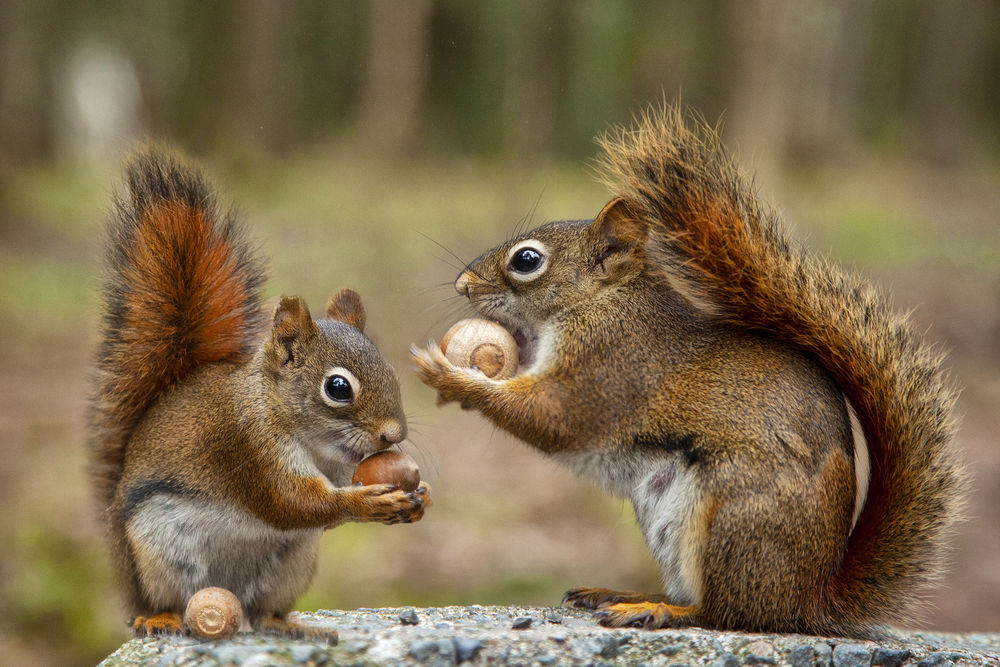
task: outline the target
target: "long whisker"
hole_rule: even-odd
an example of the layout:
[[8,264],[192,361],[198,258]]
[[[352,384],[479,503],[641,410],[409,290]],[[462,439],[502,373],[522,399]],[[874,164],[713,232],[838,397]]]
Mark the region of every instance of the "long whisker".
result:
[[534,203],[520,223],[515,235],[519,236],[530,226],[533,221],[541,200],[546,190],[546,186],[543,186]]
[[478,278],[484,281],[489,282],[486,278],[471,268],[470,263],[463,260],[452,250],[423,232],[419,232],[417,233],[443,250],[460,263],[461,267],[460,272],[470,271]]

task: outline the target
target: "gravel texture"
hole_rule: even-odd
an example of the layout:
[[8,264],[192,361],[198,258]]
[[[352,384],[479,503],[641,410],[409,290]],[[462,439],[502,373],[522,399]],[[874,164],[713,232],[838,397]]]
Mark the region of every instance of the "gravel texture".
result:
[[323,611],[296,614],[301,623],[336,627],[341,638],[336,646],[248,633],[219,642],[202,642],[186,637],[131,639],[101,664],[106,666],[137,665],[202,667],[212,665],[452,665],[465,663],[499,665],[591,665],[628,664],[657,666],[690,665],[737,667],[744,665],[777,665],[797,667],[917,666],[1000,665],[1000,634],[972,634],[964,635],[895,631],[879,642],[794,635],[760,635],[689,628],[674,630],[603,629],[594,622],[588,612],[565,608],[469,606],[465,607],[362,609],[351,611]]

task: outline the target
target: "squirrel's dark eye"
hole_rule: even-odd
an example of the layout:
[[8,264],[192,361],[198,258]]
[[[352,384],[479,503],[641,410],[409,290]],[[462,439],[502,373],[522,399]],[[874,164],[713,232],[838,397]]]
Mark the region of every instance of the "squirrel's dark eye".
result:
[[530,273],[538,269],[543,260],[543,256],[536,250],[529,247],[518,250],[511,258],[509,264],[510,268],[519,273]]
[[324,390],[328,397],[334,401],[346,403],[353,399],[353,390],[350,383],[344,376],[338,375],[332,375],[325,380],[324,385]]

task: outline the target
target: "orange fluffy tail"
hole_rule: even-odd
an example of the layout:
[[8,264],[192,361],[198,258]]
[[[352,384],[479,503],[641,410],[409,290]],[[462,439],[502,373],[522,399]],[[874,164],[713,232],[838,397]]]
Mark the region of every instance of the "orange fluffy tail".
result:
[[764,331],[809,352],[832,374],[855,408],[868,442],[871,468],[868,494],[837,573],[829,582],[817,582],[818,610],[802,619],[816,631],[856,632],[891,619],[897,620],[941,569],[947,549],[947,531],[961,514],[967,479],[951,442],[955,425],[952,414],[956,393],[941,367],[941,354],[923,341],[905,316],[894,311],[883,295],[857,277],[790,244],[775,213],[756,199],[754,192],[726,154],[715,131],[702,122],[686,123],[679,108],[669,108],[648,112],[635,129],[615,132],[603,139],[602,175],[614,194],[622,196],[637,215],[645,217],[651,233],[647,248],[651,261],[696,306],[739,325]]
[[251,352],[251,344],[261,322],[259,291],[266,275],[232,212],[221,210],[199,173],[155,149],[134,154],[125,167],[126,191],[116,195],[107,241],[107,272],[104,290],[104,329],[98,357],[96,386],[91,415],[93,473],[102,508],[109,505],[120,477],[127,442],[143,414],[162,392],[203,364],[244,360]]

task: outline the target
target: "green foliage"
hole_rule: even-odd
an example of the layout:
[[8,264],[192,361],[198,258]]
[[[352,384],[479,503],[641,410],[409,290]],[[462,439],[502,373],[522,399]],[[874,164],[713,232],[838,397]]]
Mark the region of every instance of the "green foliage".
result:
[[62,648],[65,662],[81,660],[92,664],[103,657],[109,647],[118,641],[121,633],[118,617],[108,615],[106,602],[111,583],[103,552],[92,543],[75,540],[54,524],[25,525],[18,531],[12,547],[18,553],[17,570],[7,578],[5,611],[6,621],[14,624],[15,632]]

